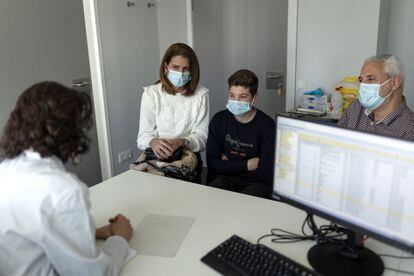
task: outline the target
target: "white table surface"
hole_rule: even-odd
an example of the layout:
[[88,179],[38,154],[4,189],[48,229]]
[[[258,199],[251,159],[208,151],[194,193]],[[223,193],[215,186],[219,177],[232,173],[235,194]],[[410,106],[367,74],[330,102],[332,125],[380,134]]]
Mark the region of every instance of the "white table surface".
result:
[[[271,228],[280,228],[297,233],[301,233],[301,226],[305,217],[305,213],[299,209],[290,206],[286,204],[236,193],[178,180],[130,170],[90,188],[90,196],[92,204],[92,212],[97,226],[106,224],[109,217],[118,213],[122,213],[130,219],[134,228],[149,214],[169,215],[195,217],[195,221],[174,258],[138,255],[123,268],[121,275],[216,275],[216,272],[204,264],[200,260],[205,254],[230,236],[236,234],[249,241],[255,243],[259,237],[270,232]],[[268,238],[261,242],[272,248],[306,266],[310,267],[306,257],[308,249],[315,243],[309,241],[291,244],[272,244]],[[379,254],[384,253],[402,256],[403,251],[369,238],[365,245]],[[414,271],[414,260],[404,260],[388,258],[383,258],[386,267],[399,268]],[[384,275],[402,275],[389,270],[385,270]]]

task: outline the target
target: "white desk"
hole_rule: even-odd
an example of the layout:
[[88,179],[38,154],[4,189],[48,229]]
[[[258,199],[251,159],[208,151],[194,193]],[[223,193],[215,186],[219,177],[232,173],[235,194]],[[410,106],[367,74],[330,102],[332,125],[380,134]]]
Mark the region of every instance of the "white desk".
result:
[[[156,214],[195,217],[195,221],[174,258],[139,255],[125,266],[121,275],[217,275],[215,271],[203,264],[200,260],[206,253],[233,234],[236,234],[253,243],[261,236],[270,232],[271,228],[278,227],[292,232],[299,233],[305,216],[304,212],[286,204],[217,189],[195,184],[135,171],[129,171],[90,188],[90,196],[92,204],[92,211],[97,226],[106,224],[108,217],[117,213],[122,213],[130,219],[134,228],[144,219],[147,214]],[[314,244],[310,241],[284,245],[272,243],[268,240],[263,240],[264,244],[309,267],[306,255],[309,248]],[[366,245],[377,253],[384,253],[396,255],[403,255],[402,251],[391,247],[369,238]],[[413,260],[403,261],[387,258],[383,260],[386,267],[401,268],[412,271],[414,270]],[[398,275],[387,269],[384,275]]]

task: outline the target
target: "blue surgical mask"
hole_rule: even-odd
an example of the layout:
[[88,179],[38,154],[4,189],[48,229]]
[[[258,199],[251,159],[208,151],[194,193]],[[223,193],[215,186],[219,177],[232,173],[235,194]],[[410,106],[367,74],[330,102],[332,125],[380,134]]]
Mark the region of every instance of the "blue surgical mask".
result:
[[391,79],[389,79],[381,84],[372,84],[362,83],[360,84],[359,93],[359,100],[361,104],[362,105],[367,109],[371,110],[375,110],[377,108],[384,102],[386,98],[390,96],[394,90],[392,90],[389,94],[384,97],[380,97],[380,88]]
[[242,116],[246,114],[251,108],[252,107],[252,103],[248,102],[238,101],[228,100],[226,107],[233,115],[238,116]]
[[168,79],[175,87],[179,87],[180,88],[184,86],[191,80],[191,76],[190,72],[181,72],[168,69],[168,73],[167,75]]

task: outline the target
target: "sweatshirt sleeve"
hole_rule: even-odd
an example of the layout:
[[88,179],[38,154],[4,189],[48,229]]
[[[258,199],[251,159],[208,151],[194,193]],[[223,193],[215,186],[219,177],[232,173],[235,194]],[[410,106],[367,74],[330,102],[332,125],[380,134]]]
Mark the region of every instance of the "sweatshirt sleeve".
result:
[[205,150],[208,133],[209,115],[209,97],[206,91],[201,97],[198,108],[199,112],[197,116],[196,120],[191,130],[191,134],[184,138],[190,142],[188,147],[191,151],[195,152],[199,152]]
[[53,212],[48,216],[46,223],[44,239],[42,245],[48,258],[51,262],[59,275],[118,275],[127,256],[129,251],[129,247],[128,243],[123,237],[117,236],[112,236],[105,241],[101,248],[96,246],[95,235],[95,227],[91,216],[89,212],[89,201],[85,195],[78,191],[62,199],[55,207]]
[[155,104],[154,99],[151,98],[149,94],[148,88],[147,86],[144,90],[141,101],[140,113],[139,128],[137,139],[137,145],[138,149],[143,150],[149,147],[152,139],[157,137],[156,132],[156,123]]
[[220,119],[215,116],[210,123],[209,128],[209,133],[207,143],[207,164],[209,173],[219,175],[236,175],[247,171],[247,160],[237,161],[225,161],[221,160],[221,156],[224,152],[223,144],[224,142],[224,135],[225,129],[221,128],[222,124],[221,125]]
[[274,166],[275,148],[276,137],[275,134],[275,124],[274,120],[270,119],[272,121],[265,127],[263,127],[264,132],[263,133],[261,139],[260,158],[259,156],[258,173],[263,179],[266,185],[272,185],[273,183]]

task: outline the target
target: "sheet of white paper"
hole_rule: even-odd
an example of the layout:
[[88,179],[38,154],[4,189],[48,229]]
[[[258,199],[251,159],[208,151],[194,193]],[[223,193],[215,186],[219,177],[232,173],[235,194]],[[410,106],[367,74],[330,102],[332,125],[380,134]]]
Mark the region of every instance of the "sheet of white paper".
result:
[[146,255],[169,257],[174,257],[182,244],[195,219],[194,217],[187,217],[163,215],[152,214],[148,214],[134,230],[134,234],[129,243],[131,248],[135,249],[139,254]]

